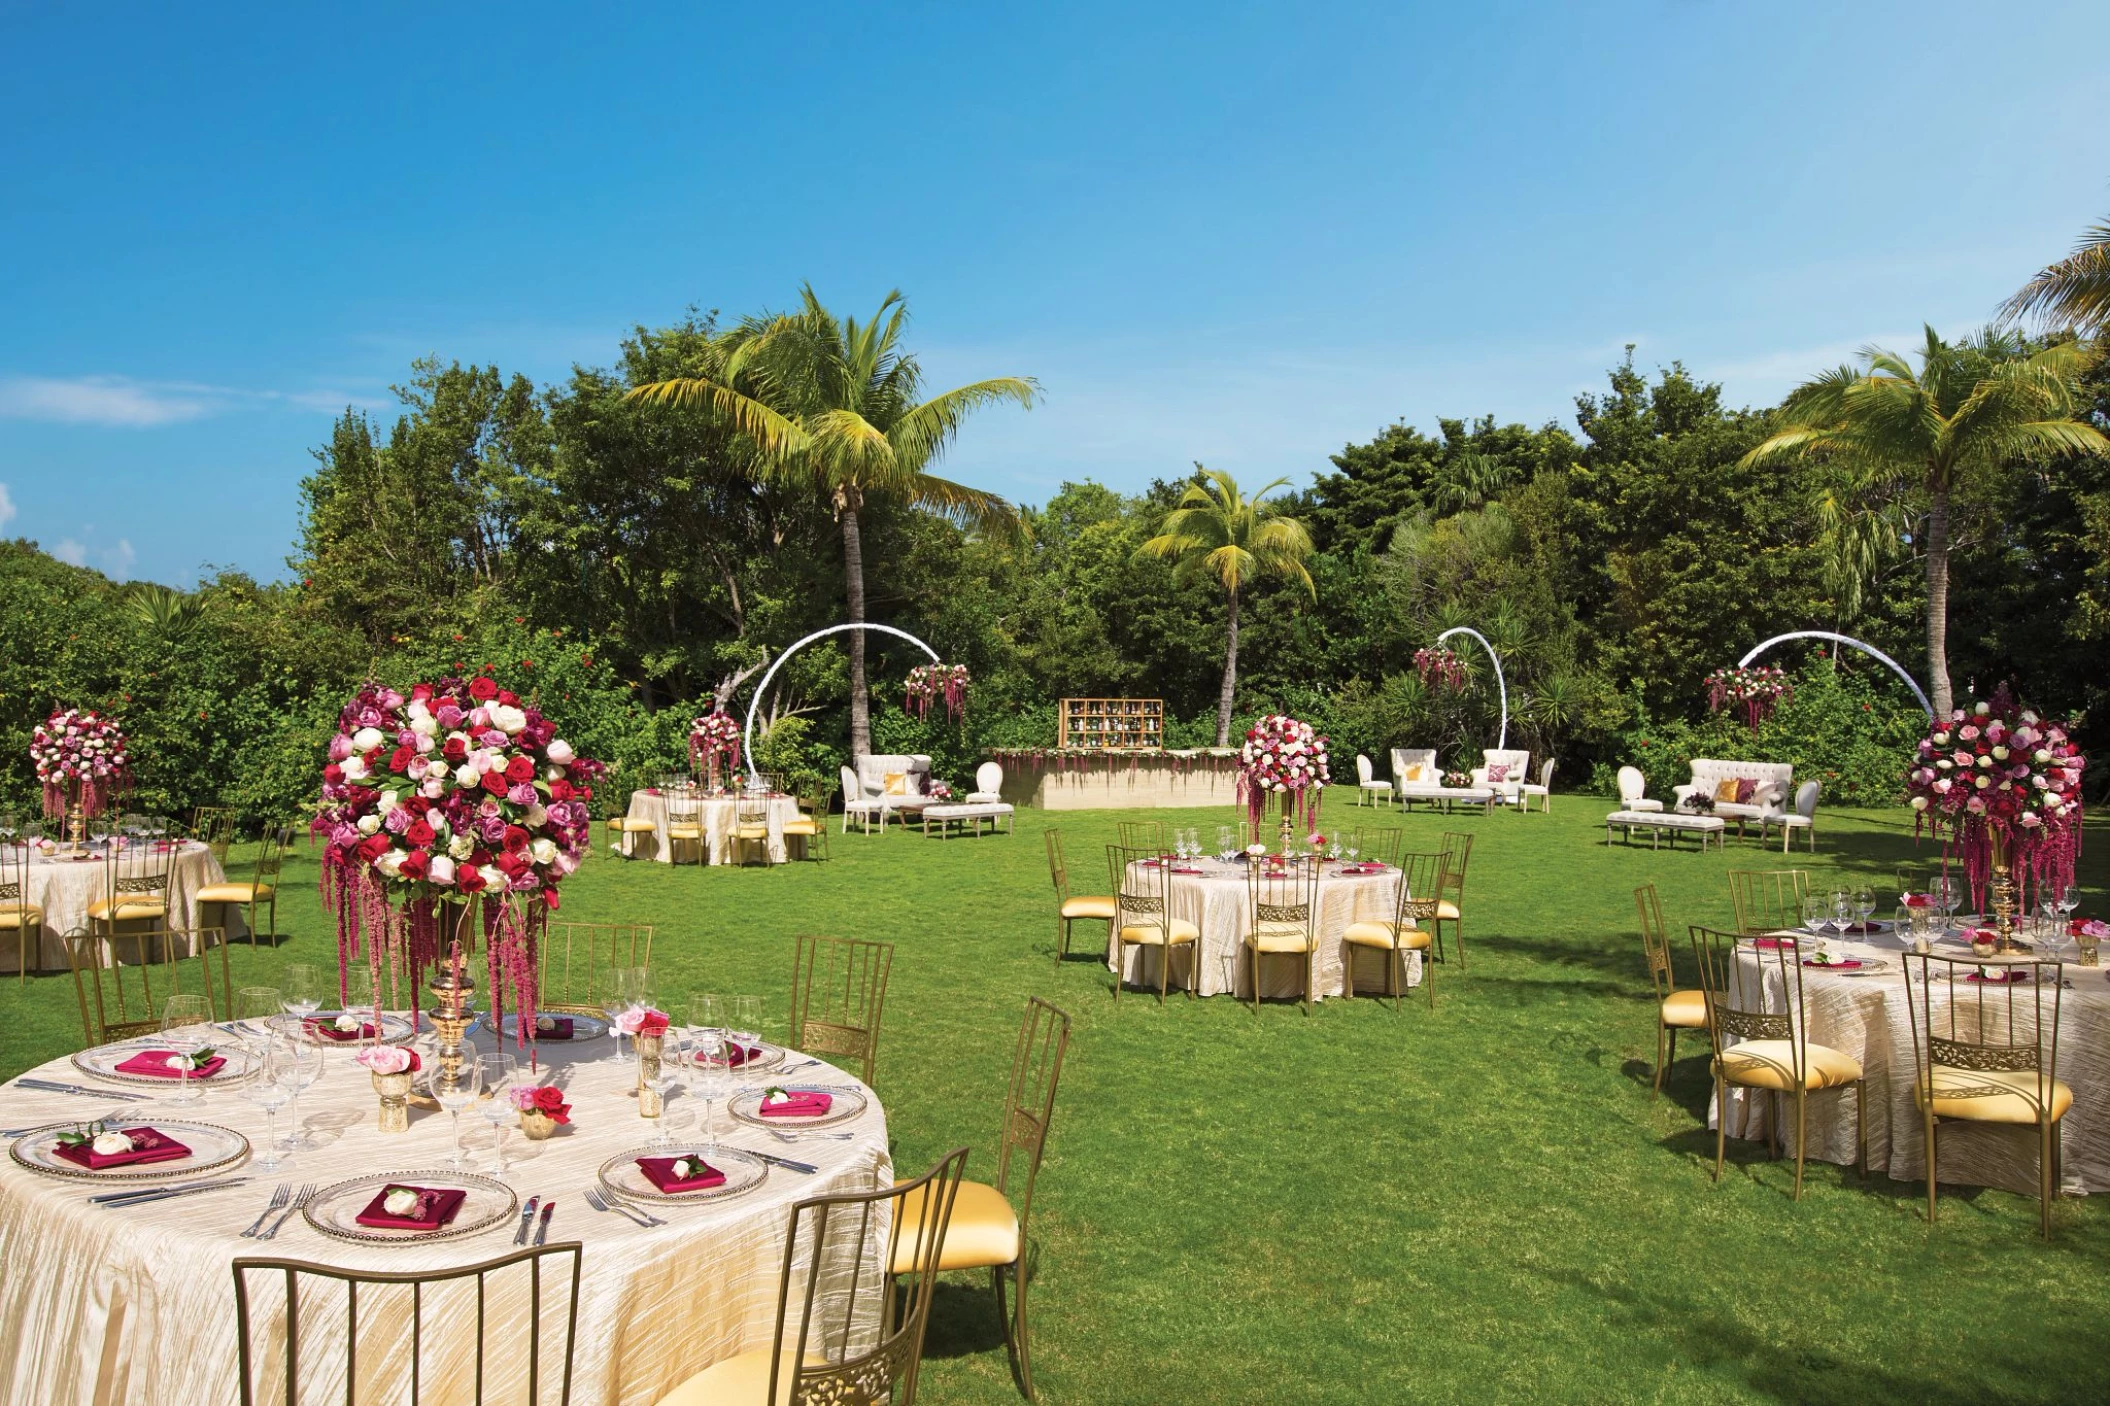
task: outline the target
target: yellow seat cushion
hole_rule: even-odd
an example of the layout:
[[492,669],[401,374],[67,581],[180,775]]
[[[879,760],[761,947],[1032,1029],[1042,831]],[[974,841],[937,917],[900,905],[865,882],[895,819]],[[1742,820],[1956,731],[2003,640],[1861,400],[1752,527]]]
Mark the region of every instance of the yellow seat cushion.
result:
[[1705,996],[1701,990],[1673,991],[1661,1004],[1660,1018],[1663,1025],[1681,1028],[1704,1028],[1706,1023]]
[[197,902],[210,904],[268,902],[273,898],[275,891],[272,885],[262,883],[225,882],[205,886],[198,891],[196,898]]
[[1293,922],[1261,922],[1246,939],[1259,951],[1265,953],[1304,953],[1312,949],[1312,937],[1304,924]]
[[1434,917],[1439,920],[1455,921],[1460,919],[1461,915],[1458,907],[1454,902],[1447,900],[1438,900]]
[[124,896],[114,904],[109,898],[95,900],[87,909],[89,918],[101,920],[112,919],[114,910],[114,920],[122,922],[165,918],[167,910],[166,903],[161,899],[142,896]]
[[1088,919],[1111,920],[1117,916],[1117,902],[1112,896],[1081,895],[1070,897],[1062,902],[1059,915],[1065,919]]
[[694,824],[669,825],[668,835],[671,840],[690,842],[703,840],[704,836],[703,828]]
[[786,821],[782,827],[782,833],[788,836],[795,835],[812,836],[818,832],[819,823],[811,817],[802,815],[794,819]]
[[[723,1360],[676,1385],[670,1392],[658,1399],[657,1406],[760,1406],[768,1394],[772,1355],[770,1348],[757,1348]],[[788,1406],[792,1399],[796,1352],[782,1352],[776,1395],[768,1406]],[[824,1366],[824,1359],[809,1353],[807,1367]]]
[[[1793,1052],[1790,1040],[1751,1040],[1728,1049],[1721,1064],[1730,1082],[1746,1086],[1784,1091],[1793,1090]],[[1829,1089],[1860,1080],[1863,1074],[1861,1065],[1849,1056],[1821,1044],[1806,1043],[1804,1062],[1806,1089]]]
[[31,904],[9,903],[0,906],[0,929],[11,929],[31,925],[42,925],[43,913],[41,907]]
[[[1977,1071],[1936,1064],[1932,1071],[1935,1117],[2013,1124],[2036,1125],[2045,1101],[2045,1084],[2039,1071]],[[2071,1088],[2062,1080],[2051,1080],[2049,1088],[2050,1119],[2054,1122],[2065,1115],[2074,1100]],[[2013,1092],[1965,1097],[1960,1091],[2003,1087]],[[1924,1110],[1926,1091],[1918,1088],[1915,1101]]]
[[611,828],[616,828],[626,833],[652,833],[656,828],[655,822],[647,818],[619,817],[610,821]]
[[[1155,922],[1144,922],[1121,927],[1120,941],[1146,945],[1166,945],[1165,927]],[[1196,941],[1199,935],[1196,926],[1181,919],[1172,919],[1169,924],[1171,945],[1176,945]]]
[[[939,1270],[946,1271],[1009,1265],[1017,1260],[1020,1253],[1020,1226],[1008,1199],[992,1185],[962,1179],[959,1185],[945,1236],[939,1252]],[[894,1253],[893,1274],[913,1272],[916,1245],[926,1198],[917,1193],[902,1203],[902,1221]]]
[[742,841],[761,841],[768,839],[768,830],[766,825],[739,825],[733,832],[733,838]]
[[1431,945],[1431,934],[1420,929],[1410,920],[1403,928],[1388,920],[1367,920],[1350,924],[1343,934],[1343,940],[1353,945],[1381,948],[1388,950],[1413,949],[1428,949]]
[[612,832],[617,832],[623,830],[625,817],[617,816],[612,816],[607,818],[604,824],[606,829]]

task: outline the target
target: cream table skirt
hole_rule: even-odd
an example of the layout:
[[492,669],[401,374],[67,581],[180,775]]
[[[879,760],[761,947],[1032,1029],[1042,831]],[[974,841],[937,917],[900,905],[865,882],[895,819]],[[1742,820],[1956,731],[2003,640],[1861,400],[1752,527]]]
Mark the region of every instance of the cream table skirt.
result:
[[[27,868],[28,902],[43,908],[44,924],[37,965],[44,970],[65,972],[69,966],[62,935],[89,927],[88,907],[106,893],[108,869],[99,854],[90,859],[76,860],[64,857],[32,858]],[[223,868],[205,844],[185,841],[173,856],[170,879],[172,926],[193,927],[199,926],[198,890],[224,880]],[[10,935],[0,941],[7,972],[14,973],[17,949]],[[227,916],[229,928],[239,928],[243,920],[241,907],[230,904]]]
[[[627,837],[636,857],[646,857],[661,863],[672,863],[674,852],[667,833],[669,823],[667,797],[656,790],[641,790],[632,792],[628,814],[631,819],[650,819],[654,827],[649,837],[639,833]],[[707,862],[714,865],[731,863],[731,833],[735,825],[737,802],[728,798],[704,798],[699,801],[698,815],[706,833],[705,854]],[[768,852],[771,864],[785,863],[788,857],[782,826],[799,816],[798,803],[793,797],[773,796],[768,799]]]
[[[1884,969],[1858,977],[1803,968],[1808,1037],[1861,1061],[1866,1081],[1868,1150],[1871,1170],[1901,1181],[1920,1180],[1925,1170],[1923,1127],[1912,1092],[1916,1069],[1899,940],[1881,933],[1868,942],[1844,942],[1829,936],[1825,945],[1836,954],[1883,960]],[[2074,1104],[2063,1121],[2063,1188],[2072,1194],[2110,1189],[2110,970],[2068,964],[2060,1021],[2057,1076],[2074,1089]],[[2033,1196],[2038,1188],[2036,1129],[1945,1121],[1939,1133],[1939,1175],[1944,1184],[1997,1187]],[[1844,1165],[1856,1158],[1853,1094],[1826,1092],[1808,1097],[1809,1157]],[[1766,1133],[1769,1099],[1732,1091],[1727,1129],[1732,1137],[1761,1138]],[[1783,1096],[1784,1144],[1792,1154],[1794,1128]],[[1963,956],[1967,948],[1945,943],[1937,949]],[[1768,969],[1768,986],[1780,986],[1777,969]],[[1777,1002],[1786,994],[1776,988],[1768,993]]]
[[[1250,994],[1250,959],[1242,942],[1251,925],[1245,865],[1204,858],[1188,865],[1202,871],[1198,876],[1174,872],[1170,886],[1171,916],[1195,924],[1200,930],[1198,995]],[[1391,918],[1396,910],[1401,873],[1393,867],[1368,875],[1341,875],[1329,864],[1319,880],[1319,947],[1315,991],[1317,997],[1345,994],[1343,933],[1352,922]],[[1296,998],[1303,990],[1302,959],[1270,954],[1261,961],[1262,996]],[[1158,951],[1132,946],[1128,948],[1123,980],[1155,989],[1158,979]],[[1358,968],[1363,992],[1381,991],[1383,974],[1374,957],[1365,955]],[[1420,953],[1408,953],[1406,983],[1416,986],[1421,978]],[[1169,987],[1185,980],[1185,958],[1175,957]],[[1114,970],[1116,946],[1110,933],[1106,965]]]
[[[322,1237],[296,1215],[270,1243],[238,1238],[278,1182],[327,1184],[355,1175],[435,1168],[449,1156],[453,1138],[445,1114],[413,1110],[410,1132],[383,1136],[369,1076],[343,1051],[331,1050],[324,1079],[301,1097],[301,1121],[325,1146],[301,1152],[291,1167],[233,1188],[120,1211],[89,1205],[89,1188],[0,1165],[0,1403],[201,1406],[236,1401],[236,1319],[230,1263],[245,1254],[389,1271],[465,1265],[509,1254],[516,1216],[500,1229],[418,1250],[359,1247]],[[667,1226],[649,1229],[589,1208],[581,1195],[603,1161],[647,1142],[654,1125],[638,1117],[629,1094],[635,1070],[604,1059],[613,1042],[602,1038],[577,1050],[542,1046],[573,1104],[574,1126],[539,1144],[509,1133],[510,1182],[523,1203],[531,1193],[557,1199],[549,1240],[584,1242],[572,1400],[590,1406],[642,1406],[711,1362],[770,1343],[790,1205],[806,1196],[872,1189],[893,1177],[884,1114],[874,1095],[845,1142],[810,1137],[789,1145],[716,1114],[721,1140],[818,1165],[813,1177],[773,1167],[760,1190],[719,1206],[662,1210]],[[90,1099],[0,1087],[0,1116],[10,1126],[95,1116],[109,1110]],[[262,1137],[263,1116],[231,1089],[219,1089],[181,1115],[164,1105],[126,1104],[126,1116],[187,1116]],[[463,1125],[479,1168],[490,1161],[489,1130],[471,1112]],[[361,1350],[361,1382],[389,1346],[387,1332]],[[85,1083],[69,1061],[55,1060],[31,1075]],[[856,1087],[856,1079],[827,1067],[808,1067],[798,1077]],[[517,1314],[508,1328],[500,1308],[494,1342],[525,1341]],[[328,1363],[300,1399],[342,1401],[323,1389]],[[379,1386],[364,1396],[376,1402],[407,1400],[409,1391]],[[468,1400],[427,1377],[427,1400]],[[342,1336],[342,1310],[328,1326],[304,1324],[304,1332]],[[435,1341],[435,1319],[426,1319],[428,1374]],[[473,1317],[454,1326],[473,1333]]]

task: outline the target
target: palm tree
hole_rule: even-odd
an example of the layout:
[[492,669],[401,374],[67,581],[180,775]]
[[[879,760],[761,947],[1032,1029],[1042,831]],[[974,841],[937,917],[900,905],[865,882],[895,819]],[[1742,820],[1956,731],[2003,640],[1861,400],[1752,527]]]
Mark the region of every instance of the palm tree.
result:
[[2002,306],[2002,315],[2009,320],[2038,315],[2050,326],[2070,327],[2083,337],[2096,337],[2110,331],[2110,220],[2092,226],[2069,257],[2045,268]]
[[2018,336],[1989,329],[1952,346],[1927,327],[1918,371],[1899,356],[1875,347],[1864,350],[1865,370],[1842,366],[1803,383],[1782,404],[1786,425],[1744,457],[1744,465],[1764,464],[1807,454],[1820,456],[1847,479],[1874,493],[1923,498],[1928,668],[1936,710],[1945,716],[1953,704],[1946,649],[1952,497],[1967,480],[2016,460],[2110,451],[2110,439],[2076,418],[2075,378],[2093,355],[2083,344],[2066,342],[2031,353]]
[[1289,481],[1283,477],[1269,483],[1248,499],[1230,474],[1196,465],[1197,477],[1160,524],[1160,534],[1143,543],[1139,553],[1176,562],[1175,578],[1184,582],[1206,574],[1221,583],[1228,600],[1226,661],[1221,688],[1216,746],[1228,745],[1236,681],[1241,589],[1263,573],[1299,580],[1315,598],[1315,586],[1303,561],[1313,553],[1313,543],[1305,526],[1264,499]]
[[[693,404],[746,437],[754,447],[754,477],[814,492],[829,503],[842,530],[848,621],[860,625],[866,618],[860,515],[871,498],[895,499],[974,527],[1011,532],[1022,529],[1016,509],[1002,497],[929,474],[970,412],[994,402],[1013,401],[1030,410],[1039,386],[1026,377],[982,380],[922,400],[920,367],[898,344],[908,311],[902,293],[891,291],[868,323],[834,317],[806,284],[797,313],[749,318],[712,344],[705,374],[640,385],[628,395],[648,402]],[[869,754],[871,739],[864,631],[850,631],[851,747],[856,758]]]

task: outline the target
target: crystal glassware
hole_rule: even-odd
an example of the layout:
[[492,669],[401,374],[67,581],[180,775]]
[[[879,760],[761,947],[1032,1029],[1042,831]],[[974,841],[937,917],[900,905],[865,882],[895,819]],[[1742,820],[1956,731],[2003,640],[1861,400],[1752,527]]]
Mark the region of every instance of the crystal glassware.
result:
[[260,1172],[269,1173],[277,1171],[289,1160],[279,1142],[276,1132],[276,1114],[294,1098],[297,1090],[285,1077],[285,1063],[273,1039],[266,1037],[254,1041],[250,1047],[255,1057],[254,1071],[241,1087],[244,1097],[263,1112],[267,1120],[263,1142],[252,1144],[253,1167]]
[[280,973],[279,986],[283,996],[283,1008],[286,1013],[302,1020],[312,1016],[321,1006],[324,988],[321,969],[313,964],[295,963],[286,966]]
[[477,1111],[494,1130],[494,1172],[503,1179],[506,1171],[505,1133],[517,1120],[517,1112],[513,1105],[511,1092],[516,1080],[516,1061],[513,1055],[498,1053],[478,1056],[483,1093],[477,1105]]
[[1803,925],[1812,936],[1820,936],[1830,917],[1830,905],[1823,897],[1812,894],[1804,897],[1801,904],[1801,916]]
[[211,1044],[210,1005],[205,996],[177,994],[167,998],[163,1005],[160,1028],[162,1040],[185,1064],[178,1077],[176,1100],[190,1103],[203,1097],[203,1093],[194,1080],[194,1071],[198,1055]]
[[450,1165],[455,1170],[466,1169],[466,1159],[461,1139],[460,1114],[478,1100],[483,1070],[481,1059],[465,1057],[453,1070],[436,1057],[428,1061],[427,1092],[453,1120],[454,1150]]

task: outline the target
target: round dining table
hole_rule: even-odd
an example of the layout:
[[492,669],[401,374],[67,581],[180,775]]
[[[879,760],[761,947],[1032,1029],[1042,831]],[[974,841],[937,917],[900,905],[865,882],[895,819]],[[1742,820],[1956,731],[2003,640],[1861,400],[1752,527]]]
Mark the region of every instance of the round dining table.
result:
[[[111,1189],[34,1173],[6,1158],[0,1172],[0,1402],[196,1406],[237,1400],[237,1313],[231,1262],[242,1256],[270,1256],[364,1270],[430,1271],[481,1263],[513,1252],[518,1215],[480,1233],[435,1243],[371,1246],[325,1237],[295,1213],[271,1241],[242,1238],[278,1184],[325,1186],[368,1173],[415,1183],[420,1172],[444,1168],[455,1145],[448,1115],[413,1108],[408,1132],[382,1134],[372,1079],[348,1049],[325,1049],[325,1075],[299,1097],[300,1128],[310,1141],[286,1167],[233,1186],[122,1209],[92,1204],[88,1194]],[[756,1189],[725,1201],[647,1207],[667,1223],[651,1227],[590,1207],[585,1196],[606,1161],[646,1149],[657,1125],[638,1116],[635,1063],[615,1063],[611,1038],[537,1047],[571,1105],[571,1123],[543,1142],[507,1132],[505,1181],[523,1204],[533,1194],[555,1204],[548,1242],[582,1242],[571,1402],[599,1406],[646,1404],[716,1360],[771,1344],[791,1205],[813,1195],[871,1190],[892,1180],[885,1116],[878,1098],[851,1076],[794,1052],[740,1084],[804,1081],[863,1094],[866,1106],[854,1119],[788,1140],[730,1118],[722,1100],[711,1121],[721,1143],[812,1165],[810,1175],[772,1163]],[[169,1117],[219,1125],[261,1141],[265,1117],[234,1087],[211,1087],[201,1101],[128,1103],[23,1088],[0,1086],[0,1119],[12,1128],[115,1114],[131,1126]],[[344,1318],[341,1292],[335,1317],[301,1319],[302,1400],[343,1401]],[[375,1330],[358,1344],[362,1400],[408,1401],[403,1348]],[[425,1362],[427,1399],[467,1399],[463,1343],[474,1333],[474,1321],[425,1322],[427,1354],[452,1331],[454,1396],[437,1384],[450,1369]],[[472,1112],[462,1118],[474,1170],[490,1172],[497,1151],[490,1126]],[[519,1367],[525,1300],[511,1320],[494,1308],[493,1340],[514,1345],[507,1361]],[[64,1057],[22,1075],[85,1087],[97,1083]],[[559,1332],[563,1284],[543,1290],[544,1333]],[[272,1351],[283,1354],[283,1304]]]
[[[1246,861],[1211,858],[1173,862],[1167,897],[1172,917],[1195,924],[1200,932],[1196,994],[1250,996],[1250,961],[1243,944],[1252,922]],[[1342,865],[1329,861],[1322,867],[1318,885],[1318,957],[1313,999],[1346,994],[1343,934],[1356,921],[1392,919],[1398,903],[1402,872],[1392,866],[1366,865],[1344,873]],[[1262,996],[1296,998],[1303,993],[1304,974],[1296,959],[1270,954],[1261,963]],[[1130,945],[1122,980],[1156,988],[1158,959],[1151,949]],[[1364,960],[1361,990],[1369,994],[1382,989],[1375,961]],[[1407,953],[1406,982],[1411,987],[1421,981],[1421,953]],[[1120,970],[1116,960],[1118,945],[1110,932],[1106,960],[1109,970]],[[1143,892],[1144,876],[1132,865],[1131,891]],[[1182,975],[1182,965],[1175,960],[1172,975],[1175,981]]]
[[[1807,1037],[1860,1061],[1868,1100],[1866,1130],[1870,1171],[1901,1181],[1921,1180],[1925,1170],[1923,1123],[1915,1102],[1914,1028],[1903,974],[1907,941],[1881,923],[1865,938],[1826,934],[1822,945],[1836,961],[1860,961],[1860,967],[1801,965]],[[2062,1189],[2070,1195],[2110,1189],[2110,968],[2079,966],[2068,951],[2060,993],[2056,1076],[2073,1089],[2074,1103],[2062,1121]],[[2034,1196],[2039,1183],[2035,1127],[1949,1121],[1939,1133],[1939,1176],[1945,1184],[1995,1187]],[[1847,1165],[1856,1159],[1854,1094],[1819,1093],[1808,1099],[1809,1158]],[[1769,1098],[1732,1091],[1727,1127],[1732,1137],[1765,1138]],[[1931,943],[1937,955],[1970,956],[1969,946],[1953,930]],[[1778,965],[1764,963],[1772,1010],[1786,1009]],[[1773,940],[1795,938],[1801,951],[1815,952],[1811,933],[1772,933]],[[1793,1152],[1793,1120],[1785,1116],[1784,1147]],[[1936,986],[1936,1019],[1941,1019],[1943,988]],[[1916,973],[1911,1001],[1920,1000]],[[1710,1097],[1709,1128],[1717,1116]],[[2044,993],[2047,1016],[2053,993]]]
[[[33,967],[48,971],[67,971],[68,964],[63,935],[89,929],[88,908],[108,891],[108,868],[101,849],[87,846],[77,850],[61,845],[53,853],[31,852],[26,868],[26,901],[43,909],[43,932]],[[200,914],[196,896],[201,889],[224,881],[223,867],[204,842],[173,841],[170,886],[172,925],[193,928],[199,926]],[[10,938],[0,938],[0,960],[10,964],[2,969],[12,975],[18,949]],[[234,930],[243,924],[240,905],[227,905],[225,923]]]
[[[628,817],[652,821],[648,854],[643,853],[642,833],[624,836],[633,856],[670,864],[674,862],[674,848],[668,838],[669,816],[668,795],[656,787],[631,792]],[[703,848],[706,863],[715,865],[733,862],[731,833],[735,825],[738,801],[728,796],[701,796],[693,798],[706,838]],[[767,800],[768,853],[771,864],[785,863],[788,856],[783,826],[799,817],[798,801],[792,796],[772,795]]]

